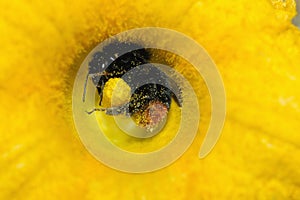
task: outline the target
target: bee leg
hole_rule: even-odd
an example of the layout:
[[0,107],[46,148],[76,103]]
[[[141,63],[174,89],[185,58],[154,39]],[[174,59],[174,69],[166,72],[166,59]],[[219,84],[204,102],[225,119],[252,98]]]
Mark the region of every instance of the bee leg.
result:
[[114,107],[106,108],[106,114],[109,115],[120,115],[122,114],[127,116],[131,115],[129,113],[129,103],[127,103],[125,104],[120,106]]
[[129,116],[129,104],[127,104],[129,103],[125,104],[121,106],[106,108],[95,108],[90,111],[86,111],[86,113],[90,115],[91,114],[95,112],[96,111],[103,111],[108,115],[119,115],[123,114],[127,116]]
[[91,114],[95,112],[96,111],[106,111],[106,109],[104,108],[95,108],[90,111],[86,111],[86,113],[90,115]]
[[103,92],[105,84],[104,80],[100,79],[99,84],[98,82],[97,88],[100,100],[99,101],[99,106],[101,106],[103,97]]

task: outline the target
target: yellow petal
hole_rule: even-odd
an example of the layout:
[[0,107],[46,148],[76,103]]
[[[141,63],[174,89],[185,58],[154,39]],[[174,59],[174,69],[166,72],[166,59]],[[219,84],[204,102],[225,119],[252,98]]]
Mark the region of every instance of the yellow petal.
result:
[[[110,1],[106,0],[100,1],[20,1],[0,1],[0,92],[1,96],[0,103],[1,134],[0,145],[0,199],[297,199],[300,195],[299,179],[300,103],[300,31],[290,23],[295,14],[295,3],[291,0],[282,1],[264,0],[253,2],[245,0],[235,1],[214,0],[184,1]],[[199,135],[191,147],[182,158],[169,167],[153,173],[137,175],[122,173],[106,167],[94,159],[81,144],[72,122],[71,101],[72,84],[77,70],[86,54],[97,44],[109,36],[131,28],[157,26],[175,29],[189,35],[205,47],[219,68],[224,81],[227,97],[227,117],[222,137],[211,154],[203,160],[199,160],[197,156],[203,135]],[[201,123],[207,124],[210,119],[204,118]]]

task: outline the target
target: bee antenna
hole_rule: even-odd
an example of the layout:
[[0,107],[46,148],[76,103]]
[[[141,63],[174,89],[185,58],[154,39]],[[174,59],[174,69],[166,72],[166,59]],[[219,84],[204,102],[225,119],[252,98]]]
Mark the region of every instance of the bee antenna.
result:
[[88,73],[85,80],[84,89],[82,99],[83,102],[85,102],[86,91],[87,83],[89,77],[89,73]]

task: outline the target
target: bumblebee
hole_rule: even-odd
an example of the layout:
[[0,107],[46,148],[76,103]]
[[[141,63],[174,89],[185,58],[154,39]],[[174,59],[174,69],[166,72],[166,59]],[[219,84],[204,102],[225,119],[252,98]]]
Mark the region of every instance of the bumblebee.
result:
[[[100,108],[96,108],[86,113],[90,114],[96,111],[103,111],[109,115],[118,115],[123,114],[127,116],[139,115],[140,119],[139,124],[143,126],[152,127],[154,126],[167,116],[173,98],[180,107],[182,106],[182,102],[181,91],[177,83],[170,78],[160,69],[150,62],[151,54],[149,49],[145,49],[140,45],[129,42],[123,42],[115,41],[104,47],[102,51],[96,52],[89,63],[89,68],[84,88],[83,101],[85,101],[85,91],[88,78],[91,77],[93,83],[97,89],[100,99],[99,104]],[[130,101],[121,106],[106,108],[101,107],[103,95],[103,92],[105,85],[110,78],[121,78],[126,82],[133,92],[131,93]],[[125,54],[119,56],[121,48]]]

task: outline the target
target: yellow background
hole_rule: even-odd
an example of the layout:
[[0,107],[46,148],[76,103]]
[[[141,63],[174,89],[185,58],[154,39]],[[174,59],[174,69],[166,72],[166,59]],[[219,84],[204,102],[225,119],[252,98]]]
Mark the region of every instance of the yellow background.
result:
[[[148,199],[300,199],[300,151],[299,147],[300,137],[300,30],[290,23],[296,13],[294,0],[265,0],[254,1],[242,0],[233,1],[225,0],[173,1],[145,0],[137,2],[131,1],[94,0],[80,1],[63,0],[50,1],[0,0],[0,123],[0,199]],[[77,70],[85,55],[98,43],[109,36],[131,28],[156,26],[174,29],[194,38],[206,49],[217,65],[223,78],[227,96],[227,118],[221,138],[211,154],[203,160],[199,160],[197,155],[203,136],[199,136],[188,151],[174,164],[162,170],[153,173],[138,175],[122,173],[106,167],[94,159],[86,150],[79,140],[72,121],[71,100],[72,85]]]

